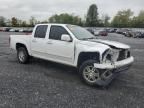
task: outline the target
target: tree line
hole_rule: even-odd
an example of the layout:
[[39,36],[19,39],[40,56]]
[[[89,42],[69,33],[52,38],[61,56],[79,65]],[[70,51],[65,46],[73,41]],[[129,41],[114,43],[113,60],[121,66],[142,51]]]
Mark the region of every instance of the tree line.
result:
[[144,10],[141,10],[137,16],[134,16],[134,11],[133,13],[130,9],[118,11],[116,15],[114,16],[112,20],[110,20],[111,18],[106,14],[101,17],[100,17],[98,12],[98,8],[96,4],[92,4],[89,8],[86,15],[84,19],[83,19],[78,16],[71,14],[65,13],[59,14],[61,15],[56,14],[51,16],[50,18],[44,21],[39,21],[34,17],[33,16],[27,21],[22,20],[15,17],[13,17],[10,19],[6,19],[5,17],[1,16],[0,17],[0,27],[4,27],[8,26],[13,27],[32,27],[36,24],[43,23],[60,23],[71,24],[83,26],[92,27],[117,27],[121,28],[126,27],[143,28],[144,28]]

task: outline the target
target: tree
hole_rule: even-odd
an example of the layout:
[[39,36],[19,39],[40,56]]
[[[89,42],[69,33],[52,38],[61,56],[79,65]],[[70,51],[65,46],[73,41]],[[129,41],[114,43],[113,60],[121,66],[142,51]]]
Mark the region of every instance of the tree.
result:
[[96,4],[92,4],[89,8],[87,13],[86,20],[86,25],[88,26],[92,26],[90,27],[94,26],[97,26],[99,22],[98,21],[98,9]]
[[2,16],[0,16],[0,27],[2,27],[6,26],[6,21],[5,23],[6,19]]
[[59,15],[56,14],[50,17],[49,20],[50,23],[61,23],[70,24],[81,25],[82,23],[81,17],[80,19],[78,16],[75,16],[71,14],[64,13]]
[[126,9],[128,10],[118,11],[117,15],[113,18],[111,25],[112,23],[112,26],[117,27],[130,27],[131,26],[131,22],[132,18],[131,18],[133,14],[133,13],[130,9]]
[[111,24],[109,22],[110,18],[107,14],[105,15],[103,15],[102,18],[104,26],[107,27]]
[[18,19],[14,17],[12,17],[11,20],[11,24],[13,27],[17,27],[18,25]]
[[41,24],[45,23],[48,23],[48,21],[46,20],[39,22],[36,23],[43,23]]
[[17,24],[18,22],[17,26],[21,27],[23,22],[22,20],[18,19]]
[[27,27],[28,26],[26,22],[27,21],[22,21],[21,27]]
[[31,27],[34,27],[37,22],[36,18],[32,16],[31,17],[29,21]]
[[135,27],[139,27],[140,29],[140,27],[143,28],[144,28],[144,10],[141,10],[138,16],[133,18],[133,23]]
[[11,19],[6,19],[6,25],[7,27],[11,27],[12,26]]
[[104,20],[100,19],[98,21],[97,27],[104,27],[105,26],[103,21]]

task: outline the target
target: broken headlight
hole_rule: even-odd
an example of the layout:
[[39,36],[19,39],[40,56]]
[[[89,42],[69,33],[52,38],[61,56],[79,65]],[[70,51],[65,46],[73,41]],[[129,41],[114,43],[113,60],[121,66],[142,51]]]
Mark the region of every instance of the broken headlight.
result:
[[103,54],[102,61],[104,63],[112,63],[114,61],[112,59],[113,53],[111,49],[106,50]]
[[103,54],[103,59],[102,57],[103,63],[112,63],[117,61],[119,57],[120,53],[118,52],[121,50],[117,49],[111,49],[113,48],[106,50]]

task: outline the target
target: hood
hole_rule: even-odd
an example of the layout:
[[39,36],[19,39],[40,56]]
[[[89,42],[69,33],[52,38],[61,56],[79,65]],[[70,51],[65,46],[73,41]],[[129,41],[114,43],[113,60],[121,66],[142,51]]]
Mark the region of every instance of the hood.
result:
[[109,46],[104,44],[91,41],[79,41],[80,43],[81,44],[92,47],[97,47],[95,46],[100,47],[111,48]]
[[98,39],[92,39],[94,40],[89,40],[89,41],[103,44],[108,45],[108,46],[122,49],[129,49],[131,47],[125,44],[113,41],[106,40]]
[[[88,41],[79,40],[81,41],[78,41],[77,48],[78,48],[83,51],[88,51],[92,52],[90,51],[94,52],[92,51],[97,51],[101,53],[102,53],[106,50],[110,48],[110,46],[100,43]],[[82,49],[82,47],[83,47],[83,48]]]

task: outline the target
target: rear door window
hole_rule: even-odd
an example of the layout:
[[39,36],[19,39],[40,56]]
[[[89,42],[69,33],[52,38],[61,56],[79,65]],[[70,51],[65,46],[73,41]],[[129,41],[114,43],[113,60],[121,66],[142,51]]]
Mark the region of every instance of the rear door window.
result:
[[41,25],[37,26],[37,27],[35,31],[34,37],[37,38],[45,38],[48,26],[49,25]]

